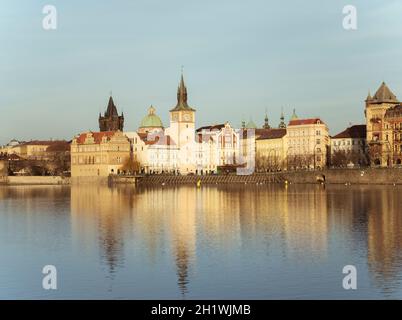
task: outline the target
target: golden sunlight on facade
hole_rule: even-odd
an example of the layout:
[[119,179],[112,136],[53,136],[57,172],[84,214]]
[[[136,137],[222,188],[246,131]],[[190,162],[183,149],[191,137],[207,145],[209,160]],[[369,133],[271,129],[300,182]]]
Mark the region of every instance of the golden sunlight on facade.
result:
[[125,163],[130,157],[130,143],[127,137],[120,131],[106,131],[102,132],[89,132],[83,133],[73,139],[71,146],[71,177],[103,176],[102,177],[108,176],[111,174],[117,174],[123,171],[123,167]]

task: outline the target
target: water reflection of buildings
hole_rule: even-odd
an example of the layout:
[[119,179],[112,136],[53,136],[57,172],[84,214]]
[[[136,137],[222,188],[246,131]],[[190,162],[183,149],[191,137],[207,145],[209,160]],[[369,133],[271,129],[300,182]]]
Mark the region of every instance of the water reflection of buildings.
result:
[[84,251],[96,245],[94,241],[98,242],[101,249],[101,256],[107,265],[111,276],[116,272],[116,268],[123,265],[124,261],[124,255],[123,251],[124,241],[124,231],[122,226],[127,222],[129,206],[129,202],[123,193],[116,189],[110,189],[105,186],[99,185],[73,185],[71,188],[71,204],[72,228],[74,235],[73,240],[78,242],[78,247]]
[[196,214],[197,196],[194,187],[183,187],[177,188],[148,188],[136,198],[135,205],[135,212],[134,225],[147,239],[146,243],[148,248],[154,253],[161,248],[166,247],[166,241],[169,241],[172,257],[176,266],[177,280],[180,293],[183,295],[187,293],[191,266],[194,265],[196,254]]
[[111,188],[98,185],[72,185],[71,190],[71,203],[72,227],[75,241],[79,241],[78,246],[81,250],[89,249],[95,245],[94,239],[98,239],[98,244],[101,249],[101,256],[108,266],[108,272],[112,277],[118,266],[123,266],[125,260],[124,251],[124,241],[133,240],[134,246],[144,246],[152,264],[160,257],[162,251],[166,249],[166,243],[170,244],[173,262],[175,263],[179,289],[182,294],[186,294],[190,267],[194,262],[196,241],[195,218],[196,194],[192,192],[188,192],[185,187],[176,189],[147,188],[145,192],[140,189],[136,189],[131,186]]
[[168,252],[176,272],[179,291],[184,296],[189,290],[189,284],[197,253],[203,255],[207,252],[230,252],[234,250],[256,254],[254,250],[264,250],[268,254],[273,250],[280,250],[283,257],[289,259],[327,259],[329,237],[335,237],[337,243],[345,243],[348,252],[354,253],[367,247],[367,258],[369,269],[381,288],[394,287],[402,266],[401,250],[402,246],[402,219],[397,191],[391,187],[359,187],[331,186],[326,189],[321,186],[301,186],[266,185],[262,186],[209,186],[198,189],[193,186],[144,188],[95,186],[71,186],[71,206],[73,238],[84,251],[94,245],[100,246],[102,258],[107,265],[110,274],[115,273],[118,266],[124,263],[124,241],[133,240],[132,246],[143,247],[152,264],[160,265],[164,252]]
[[284,253],[293,254],[309,252],[322,253],[326,251],[328,232],[327,207],[326,203],[327,199],[325,190],[319,186],[304,193],[302,188],[287,188],[283,186],[264,186],[242,186],[226,188],[222,187],[203,190],[203,207],[202,212],[203,220],[201,224],[211,239],[221,242],[226,246],[232,246],[237,244],[252,245],[253,240],[257,246],[263,240],[268,248],[279,239],[287,246],[282,248]]
[[367,231],[368,239],[368,263],[370,270],[375,273],[374,281],[386,292],[391,292],[397,288],[400,288],[401,283],[398,277],[402,271],[402,222],[400,192],[400,188],[390,187],[381,187],[374,190],[371,189],[368,193],[367,200],[369,204],[368,225]]

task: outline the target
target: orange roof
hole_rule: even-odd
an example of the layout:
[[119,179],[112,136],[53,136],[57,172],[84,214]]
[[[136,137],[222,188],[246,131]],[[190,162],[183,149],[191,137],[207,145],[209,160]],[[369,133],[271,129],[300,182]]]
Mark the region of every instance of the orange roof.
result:
[[81,133],[77,139],[77,143],[80,144],[84,144],[88,134],[92,134],[93,137],[96,144],[99,144],[102,140],[103,137],[105,137],[109,138],[113,136],[115,132],[113,131],[105,131],[101,132],[91,132]]
[[296,125],[305,125],[314,124],[318,124],[319,121],[321,125],[322,124],[326,124],[319,118],[313,118],[309,119],[300,119],[292,120],[289,122],[289,126]]

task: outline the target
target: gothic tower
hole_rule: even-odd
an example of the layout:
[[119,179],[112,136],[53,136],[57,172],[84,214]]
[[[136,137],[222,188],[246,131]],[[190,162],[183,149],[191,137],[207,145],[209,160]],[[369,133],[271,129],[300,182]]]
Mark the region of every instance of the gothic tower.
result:
[[124,121],[124,117],[123,113],[119,116],[115,105],[112,96],[110,96],[108,104],[107,109],[103,117],[100,113],[99,116],[99,127],[100,131],[116,131],[118,130],[123,131]]

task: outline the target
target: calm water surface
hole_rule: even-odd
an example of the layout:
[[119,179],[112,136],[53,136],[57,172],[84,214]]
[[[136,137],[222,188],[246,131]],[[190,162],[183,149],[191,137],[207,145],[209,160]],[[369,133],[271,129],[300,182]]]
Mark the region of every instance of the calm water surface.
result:
[[[19,298],[46,298],[51,299],[72,298],[197,299],[229,298],[234,299],[309,298],[315,299],[330,298],[358,299],[363,298],[402,299],[402,188],[389,186],[340,186],[292,185],[286,188],[282,186],[222,186],[197,188],[190,186],[175,187],[135,188],[131,186],[114,187],[82,185],[69,187],[55,186],[36,186],[0,187],[0,299]],[[58,291],[46,291],[42,289],[42,267],[49,264],[57,266],[58,275]],[[349,264],[356,265],[358,272],[358,291],[347,291],[342,288],[342,267]]]

